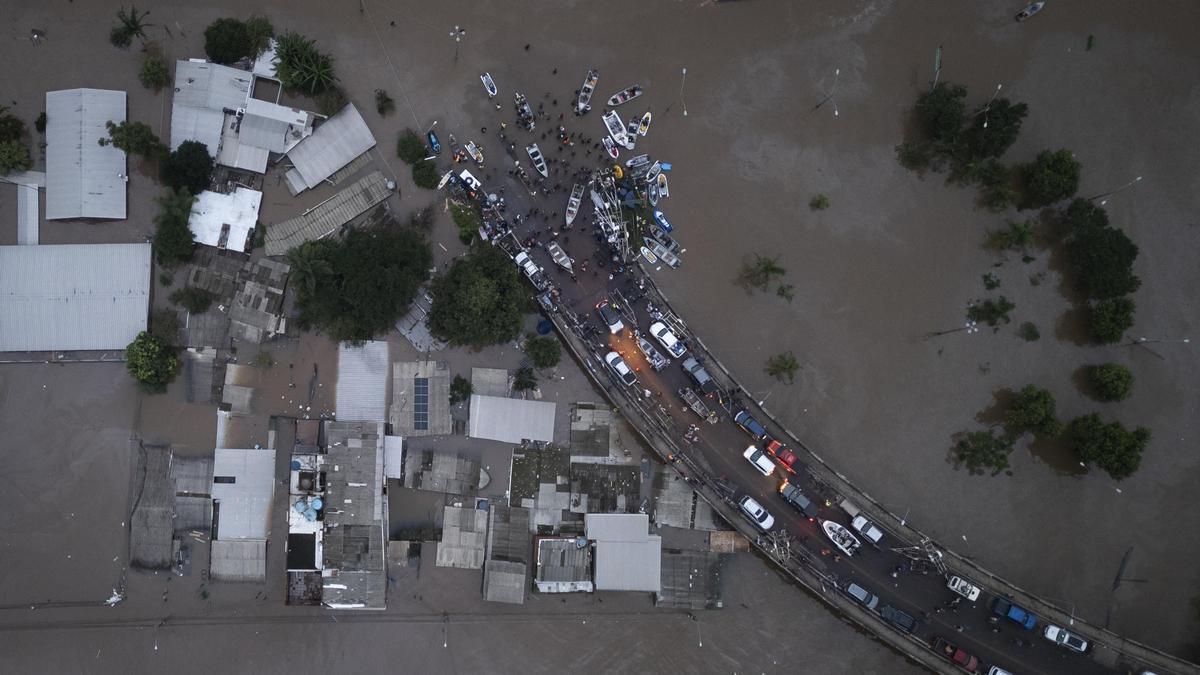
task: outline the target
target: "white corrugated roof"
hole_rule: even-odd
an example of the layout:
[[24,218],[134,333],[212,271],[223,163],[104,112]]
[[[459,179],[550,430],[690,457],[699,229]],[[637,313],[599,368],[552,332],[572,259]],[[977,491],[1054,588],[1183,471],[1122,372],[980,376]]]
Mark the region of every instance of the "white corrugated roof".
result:
[[251,89],[252,76],[249,72],[200,60],[179,60],[177,64],[174,85],[170,147],[175,150],[183,141],[194,140],[205,143],[211,155],[216,157],[220,146],[222,127],[225,122],[225,110],[235,111],[245,106]]
[[648,534],[649,520],[647,514],[585,514],[585,530],[587,539],[595,541],[595,584],[597,590],[614,590],[659,592],[661,585],[661,536]]
[[18,198],[17,217],[17,224],[18,228],[17,241],[18,245],[38,245],[40,237],[40,215],[39,190],[37,184],[20,183],[16,185]]
[[306,187],[311,188],[319,184],[338,170],[374,146],[376,142],[361,115],[353,104],[349,104],[316,128],[310,136],[288,151],[288,156]]
[[201,192],[196,198],[188,224],[198,243],[218,247],[224,226],[230,226],[224,248],[245,253],[248,234],[256,226],[262,198],[262,192],[238,186],[233,193],[225,194],[209,191]]
[[275,449],[239,449],[215,448],[213,468],[213,482],[211,495],[215,503],[220,501],[217,519],[217,528],[214,533],[215,539],[266,539],[268,531],[275,480]]
[[0,246],[0,351],[77,350],[123,350],[147,325],[151,276],[151,244],[75,244],[71,245]]
[[347,342],[340,343],[339,352],[336,409],[338,421],[386,421],[386,389],[389,370],[389,355],[387,341],[369,341],[360,346],[354,346]]
[[126,153],[110,145],[101,146],[98,140],[109,138],[106,122],[119,123],[126,120],[126,92],[82,88],[47,92],[46,99],[47,219],[93,218],[122,219],[126,218]]
[[536,401],[488,396],[472,395],[470,405],[469,436],[519,444],[524,439],[548,442],[553,441],[555,409],[555,404],[551,402]]
[[309,133],[311,118],[305,111],[251,98],[246,102],[245,113],[240,124],[239,136],[242,143],[253,146],[263,148],[276,153],[283,153],[300,141]]

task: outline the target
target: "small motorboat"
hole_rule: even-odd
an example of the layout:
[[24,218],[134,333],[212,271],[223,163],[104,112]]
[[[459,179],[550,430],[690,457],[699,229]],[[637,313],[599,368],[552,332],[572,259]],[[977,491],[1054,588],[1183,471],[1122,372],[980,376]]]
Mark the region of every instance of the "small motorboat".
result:
[[1043,1],[1037,1],[1028,5],[1015,15],[1015,20],[1018,22],[1024,21],[1036,14],[1043,9],[1045,2]]
[[609,111],[602,117],[609,135],[616,144],[624,147],[628,145],[628,141],[625,126],[616,111]]
[[663,212],[660,210],[655,210],[653,214],[656,222],[665,232],[669,232],[673,231],[673,228]]
[[[665,357],[641,334],[636,333],[638,348],[646,358],[653,370],[659,371],[670,365],[671,361]],[[641,247],[641,255],[651,264],[657,264],[657,259],[653,253],[644,247]]]
[[648,163],[648,154],[642,154],[634,157],[630,159],[625,162],[625,166],[632,169],[635,165]]
[[442,176],[436,188],[437,190],[441,190],[450,180],[453,175],[453,169]]
[[514,100],[519,122],[527,131],[532,131],[535,126],[535,117],[532,109],[525,96],[518,92],[514,92]]
[[484,157],[482,152],[473,141],[467,141],[465,145],[463,146],[468,155],[481,167],[484,165]]
[[651,238],[659,242],[668,250],[673,253],[677,253],[681,250],[679,244],[663,230],[657,224],[651,223],[648,228],[648,233]]
[[647,197],[651,207],[657,206],[660,196],[656,182],[651,182],[647,188]]
[[498,91],[491,74],[486,72],[479,76],[489,97],[492,98],[496,96]]
[[634,85],[615,94],[609,98],[607,102],[608,106],[618,106],[636,98],[642,94],[643,91],[640,85]]
[[573,261],[566,253],[557,242],[551,241],[546,247],[551,256],[552,260],[560,267],[570,274],[573,274]]
[[544,177],[548,178],[548,171],[545,159],[536,143],[534,143],[526,147],[527,153],[536,170]]
[[639,136],[645,137],[648,133],[652,118],[652,112],[647,111],[642,117],[638,125],[637,132]]
[[645,180],[650,181],[654,181],[661,172],[662,170],[662,162],[657,161],[647,169],[645,176]]
[[584,186],[580,184],[574,184],[565,212],[565,221],[567,229],[571,226],[578,213],[580,206],[584,190]]
[[657,177],[657,182],[659,197],[662,198],[669,198],[669,192],[668,179],[664,173],[660,173]]
[[681,263],[678,257],[669,250],[664,245],[652,239],[644,243],[656,255],[658,259],[672,268],[678,268]]
[[576,105],[576,113],[582,114],[590,110],[590,100],[593,94],[598,81],[598,71],[594,69],[590,69],[587,74],[579,92]]
[[640,250],[642,256],[649,264],[653,265],[658,263],[658,259],[655,255],[650,249],[643,245]]
[[638,137],[637,133],[638,123],[636,119],[631,119],[629,123],[626,126],[626,133],[627,139],[626,148],[631,151],[633,151]]
[[619,152],[615,144],[611,138],[606,136],[602,140],[604,146],[610,157],[615,160],[619,157]]
[[861,543],[849,530],[837,523],[832,521],[827,520],[822,522],[822,529],[837,548],[847,556],[853,556],[861,547]]
[[431,130],[427,132],[427,138],[431,149],[434,155],[440,154],[442,150],[442,147],[436,134]]

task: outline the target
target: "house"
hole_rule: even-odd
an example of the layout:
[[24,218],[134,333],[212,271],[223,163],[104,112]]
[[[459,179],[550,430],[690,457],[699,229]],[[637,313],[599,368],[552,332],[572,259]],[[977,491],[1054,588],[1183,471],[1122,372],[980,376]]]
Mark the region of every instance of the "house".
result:
[[100,145],[100,140],[109,138],[107,123],[119,124],[126,121],[126,92],[81,88],[46,92],[46,216],[47,220],[85,218],[106,219],[126,219],[126,203],[127,161],[125,152],[111,145]]

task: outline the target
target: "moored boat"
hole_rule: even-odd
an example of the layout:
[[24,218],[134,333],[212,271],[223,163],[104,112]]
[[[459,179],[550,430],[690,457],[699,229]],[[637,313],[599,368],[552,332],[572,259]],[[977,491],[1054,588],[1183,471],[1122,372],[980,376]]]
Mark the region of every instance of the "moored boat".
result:
[[663,262],[672,268],[678,268],[681,262],[677,256],[667,249],[664,245],[652,239],[645,242],[649,249]]
[[545,159],[536,143],[533,143],[525,148],[535,169],[544,177],[548,177],[548,171]]
[[611,138],[606,136],[602,140],[604,147],[612,159],[617,159],[619,155],[619,152],[615,144]]
[[532,131],[535,126],[535,117],[532,109],[525,96],[515,91],[514,98],[519,122],[527,131]]
[[1019,22],[1029,18],[1043,9],[1045,2],[1043,1],[1038,1],[1030,4],[1024,8],[1015,16],[1015,20]]
[[546,247],[551,256],[552,260],[560,267],[569,273],[573,275],[573,261],[566,253],[557,242],[551,241]]
[[576,105],[576,113],[581,114],[587,112],[590,108],[590,100],[593,94],[598,81],[598,71],[594,69],[590,69],[587,74],[578,95]]
[[449,181],[453,175],[453,169],[452,169],[442,176],[435,190],[441,190]]
[[847,556],[853,556],[861,547],[861,543],[849,530],[837,523],[832,521],[827,520],[822,522],[822,529],[835,546]]
[[498,90],[490,73],[485,72],[480,77],[481,80],[489,97],[492,98],[496,96]]
[[657,183],[651,182],[647,188],[647,197],[651,207],[657,206],[660,196],[658,189]]
[[658,260],[654,253],[650,249],[643,245],[640,250],[641,254],[646,260],[649,264],[657,264]]
[[472,157],[477,164],[482,167],[484,161],[484,157],[482,152],[473,141],[467,141],[463,147],[470,157]]
[[657,177],[658,192],[660,198],[669,198],[669,192],[668,179],[664,173],[660,173]]
[[645,179],[648,181],[653,181],[662,172],[662,162],[657,161],[648,168],[645,175]]
[[653,214],[656,222],[665,232],[669,232],[673,231],[673,227],[668,220],[665,215],[661,210],[655,210]]
[[565,219],[566,227],[570,227],[577,215],[579,210],[584,190],[583,184],[574,184],[565,213]]
[[430,147],[434,155],[440,155],[442,148],[438,137],[432,129],[427,132],[427,138]]
[[610,106],[618,106],[636,98],[642,94],[642,87],[639,85],[633,85],[611,96],[606,103]]
[[637,133],[644,138],[648,133],[649,128],[652,120],[652,112],[647,111],[642,117],[638,126]]
[[635,165],[648,163],[648,154],[641,154],[629,159],[625,162],[625,166],[632,169]]
[[616,111],[610,111],[604,114],[602,118],[609,135],[615,143],[621,146],[628,146],[628,141],[625,126]]

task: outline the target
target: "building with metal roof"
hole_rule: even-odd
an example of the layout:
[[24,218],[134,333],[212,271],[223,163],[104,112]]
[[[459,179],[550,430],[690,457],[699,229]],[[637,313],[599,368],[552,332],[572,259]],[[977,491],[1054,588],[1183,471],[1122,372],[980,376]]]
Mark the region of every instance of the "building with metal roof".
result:
[[661,566],[662,544],[660,536],[648,534],[649,520],[647,514],[586,514],[585,519],[586,538],[594,542],[595,554],[595,590],[645,591],[659,593],[661,586]]
[[484,396],[473,394],[470,401],[469,436],[518,444],[525,440],[549,442],[553,441],[556,404],[551,402]]
[[251,233],[256,226],[262,198],[262,192],[238,186],[230,193],[222,193],[205,190],[197,195],[187,224],[198,243],[239,252],[247,252]]
[[275,449],[243,449],[217,448],[214,455],[212,488],[211,495],[214,501],[215,520],[214,539],[267,539],[275,481]]
[[465,569],[481,569],[483,565],[488,521],[488,513],[484,510],[466,507],[445,506],[443,511],[442,536],[437,548],[436,559],[436,567],[453,567]]
[[386,604],[386,498],[383,492],[384,422],[347,422],[325,422],[326,454],[319,457],[326,481],[326,509],[324,521],[322,603],[336,609],[384,609]]
[[122,350],[147,326],[151,278],[151,244],[73,244],[69,245],[0,246],[0,351],[81,350]]
[[270,225],[266,232],[265,253],[269,256],[279,256],[307,241],[321,239],[334,233],[343,226],[384,201],[392,194],[395,186],[378,171],[373,171],[304,214],[282,222]]
[[386,421],[386,402],[389,359],[388,343],[384,341],[368,341],[359,346],[344,341],[339,347],[336,410],[338,421]]
[[242,143],[267,150],[274,153],[285,153],[312,132],[312,115],[306,111],[256,99],[250,97],[245,103],[245,112],[239,124],[239,136]]
[[373,147],[376,141],[356,107],[351,103],[316,128],[312,134],[289,150],[287,156],[294,166],[285,176],[289,189],[293,195],[317,186],[343,167]]
[[538,538],[535,546],[537,557],[534,576],[534,582],[539,592],[548,593],[581,592],[590,592],[594,590],[591,567],[592,558],[591,549],[585,538],[570,538]]
[[244,107],[251,91],[253,76],[249,72],[199,59],[177,60],[172,105],[171,136],[170,146],[173,151],[184,141],[195,140],[204,143],[213,157],[218,157],[226,111],[233,113]]
[[110,121],[116,124],[126,121],[126,92],[120,91],[81,88],[46,92],[46,216],[47,220],[80,218],[121,219],[126,218],[126,152],[111,145],[100,145],[99,140],[110,138],[106,123]]

